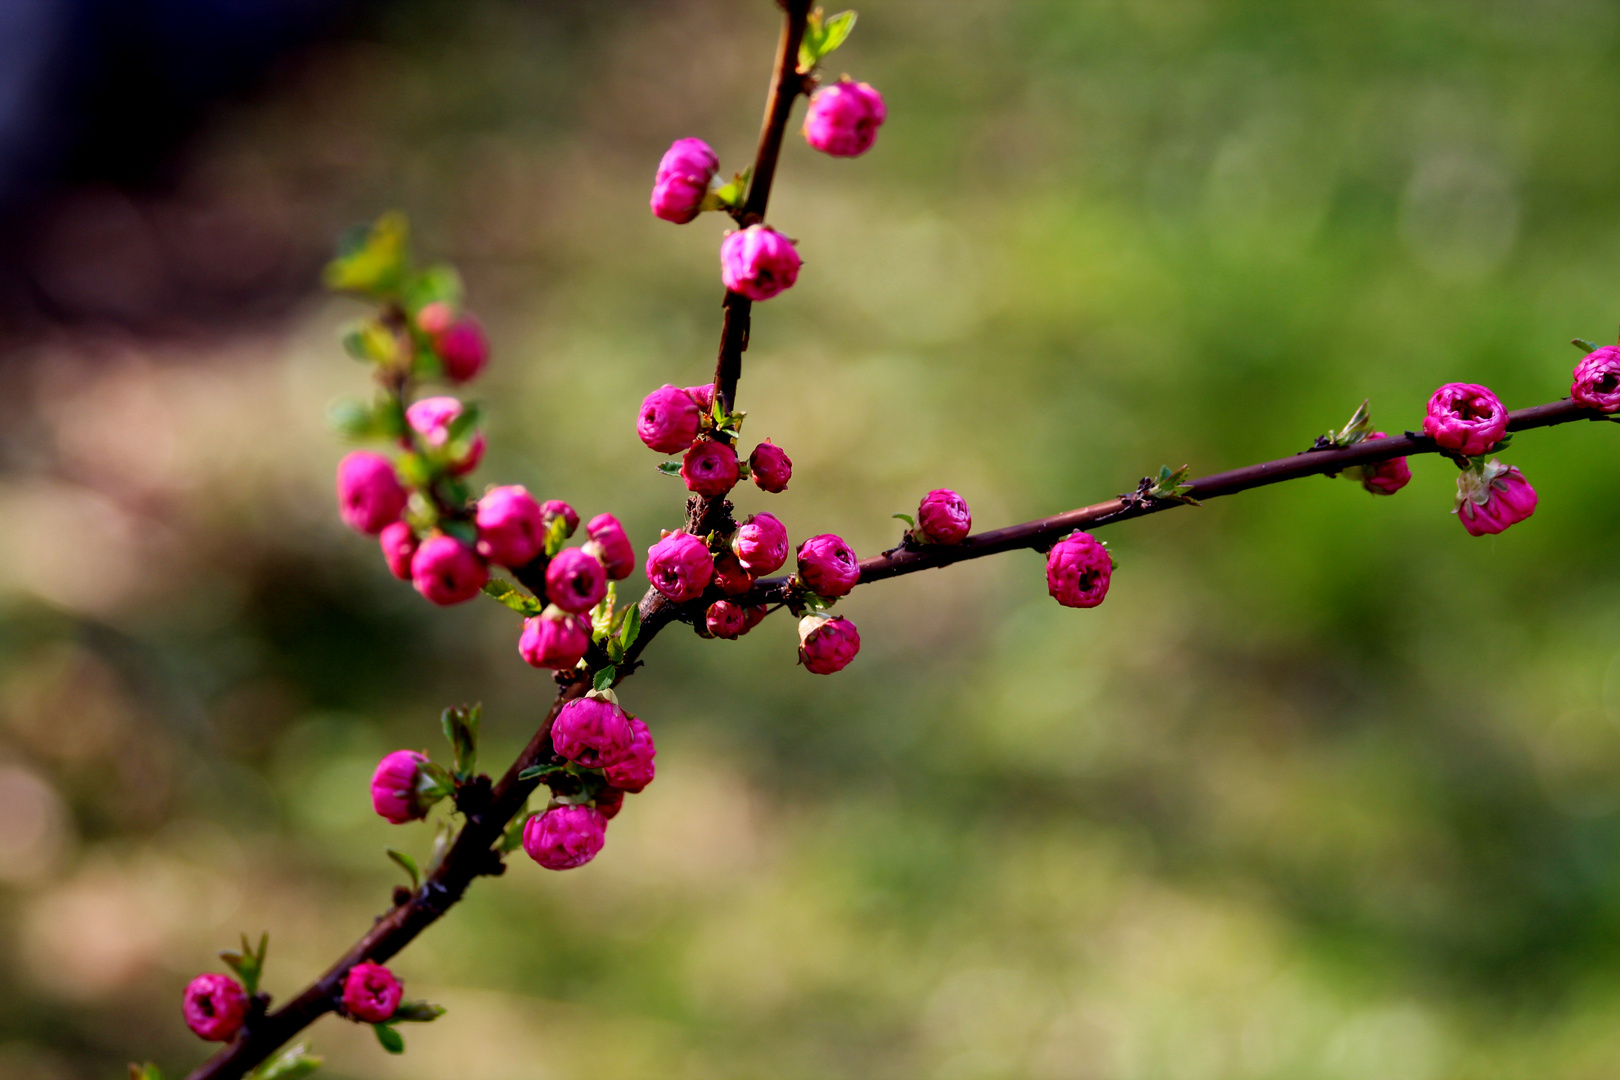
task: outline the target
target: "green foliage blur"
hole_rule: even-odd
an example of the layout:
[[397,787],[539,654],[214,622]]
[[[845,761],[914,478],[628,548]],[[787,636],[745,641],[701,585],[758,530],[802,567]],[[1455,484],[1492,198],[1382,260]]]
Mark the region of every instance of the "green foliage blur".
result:
[[[1535,517],[1498,538],[1470,538],[1450,516],[1455,467],[1431,456],[1393,498],[1314,478],[1107,529],[1120,568],[1102,608],[1066,611],[1047,599],[1040,557],[1026,552],[864,588],[839,607],[861,627],[861,657],[833,678],[795,668],[793,624],[779,614],[735,644],[669,631],[619,695],[655,732],[659,779],[627,803],[593,865],[555,875],[520,857],[393,964],[408,992],[449,1007],[392,1059],[363,1027],[326,1019],[309,1036],[336,1078],[739,1078],[1583,1080],[1620,1069],[1620,432],[1587,423],[1523,435],[1507,453],[1541,493]],[[785,495],[739,494],[742,512],[770,509],[797,538],[833,530],[866,556],[890,546],[928,488],[959,489],[984,529],[1111,497],[1168,464],[1202,474],[1302,450],[1368,398],[1379,431],[1414,429],[1439,382],[1482,381],[1515,409],[1566,395],[1576,335],[1607,343],[1620,317],[1620,7],[1597,0],[990,0],[969,4],[869,0],[832,66],[882,90],[890,118],[867,157],[830,160],[789,138],[769,219],[805,257],[798,286],[757,309],[741,390],[747,443],[770,436],[796,463]],[[408,746],[448,759],[436,720],[443,706],[482,700],[485,768],[510,759],[546,706],[550,683],[516,657],[517,616],[491,601],[436,611],[389,577],[373,544],[337,521],[330,474],[344,447],[321,428],[327,402],[366,389],[336,337],[359,306],[320,296],[312,269],[310,299],[289,322],[198,343],[48,341],[24,359],[36,419],[4,436],[0,548],[0,1076],[87,1080],[148,1058],[181,1075],[208,1051],[180,1023],[181,988],[242,933],[271,935],[263,987],[284,1000],[364,931],[402,877],[382,849],[428,854],[431,827],[390,827],[370,813],[365,782],[382,752]],[[392,5],[370,39],[312,55],[263,96],[223,111],[189,167],[202,177],[253,177],[266,220],[287,206],[327,228],[405,209],[424,256],[455,261],[496,348],[479,400],[492,448],[474,483],[513,483],[625,521],[640,551],[678,521],[685,493],[633,435],[636,405],[657,384],[706,381],[718,335],[720,214],[677,229],[645,206],[657,157],[678,136],[707,138],[728,174],[750,160],[777,28],[768,0],[603,4],[471,0]]]

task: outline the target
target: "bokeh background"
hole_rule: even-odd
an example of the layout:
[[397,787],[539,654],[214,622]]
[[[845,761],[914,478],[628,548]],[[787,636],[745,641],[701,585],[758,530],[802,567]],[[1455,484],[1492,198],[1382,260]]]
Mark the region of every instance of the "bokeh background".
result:
[[[1470,539],[1450,517],[1453,467],[1426,457],[1397,497],[1377,500],[1346,481],[1303,481],[1108,529],[1121,566],[1103,608],[1067,611],[1046,598],[1040,558],[1027,552],[863,589],[844,605],[864,635],[861,658],[836,678],[795,669],[793,624],[778,615],[735,644],[666,633],[622,696],[657,734],[660,778],[614,822],[602,857],[563,875],[517,860],[395,963],[410,992],[450,1007],[390,1059],[363,1029],[328,1018],[310,1033],[333,1078],[1024,1078],[1039,1080],[1598,1078],[1620,1073],[1620,443],[1606,424],[1527,434],[1508,452],[1542,494],[1536,517],[1499,538]],[[335,334],[360,308],[318,292],[318,270],[338,230],[393,206],[410,212],[424,252],[457,261],[497,346],[482,400],[492,447],[480,476],[623,517],[641,549],[677,520],[683,495],[631,432],[645,391],[707,378],[718,333],[717,218],[675,229],[645,210],[654,162],[674,137],[704,136],[732,169],[751,157],[778,22],[766,0],[296,2],[8,0],[0,11],[0,885],[0,1077],[87,1080],[147,1058],[180,1075],[207,1052],[180,1023],[180,990],[242,931],[270,933],[269,991],[292,994],[367,926],[398,879],[384,845],[426,854],[430,829],[388,827],[369,812],[365,780],[385,750],[438,747],[442,706],[483,700],[488,762],[507,761],[543,711],[550,683],[515,656],[516,617],[491,602],[435,611],[387,575],[374,545],[337,522],[325,406],[365,385]],[[1107,498],[1164,464],[1211,472],[1300,450],[1368,398],[1381,429],[1413,428],[1438,382],[1485,381],[1515,408],[1566,394],[1574,335],[1609,341],[1620,315],[1620,7],[1600,0],[870,0],[834,64],[884,91],[891,118],[869,156],[832,161],[789,138],[770,216],[807,260],[799,286],[759,309],[741,391],[750,434],[786,446],[797,466],[789,492],[739,501],[876,553],[927,488],[954,486],[987,528]]]

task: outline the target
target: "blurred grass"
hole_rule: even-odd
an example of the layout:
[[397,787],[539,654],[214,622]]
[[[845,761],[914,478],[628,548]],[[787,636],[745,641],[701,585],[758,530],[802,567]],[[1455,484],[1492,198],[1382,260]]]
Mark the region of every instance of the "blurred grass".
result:
[[[1620,1069],[1620,623],[1619,468],[1606,425],[1526,434],[1508,453],[1542,493],[1536,517],[1497,539],[1470,539],[1450,520],[1451,466],[1424,458],[1400,495],[1375,501],[1347,482],[1299,482],[1108,530],[1122,568],[1102,609],[1067,612],[1046,599],[1037,556],[1021,554],[872,587],[846,603],[866,648],[849,671],[821,680],[792,668],[793,628],[779,616],[733,645],[670,632],[623,695],[659,738],[659,781],[628,803],[596,863],[560,876],[517,862],[396,963],[410,990],[452,1007],[388,1060],[365,1031],[328,1020],[312,1034],[334,1077],[603,1077],[1588,1078]],[[1620,165],[1619,9],[1583,0],[877,3],[833,65],[883,89],[891,118],[870,156],[834,162],[790,140],[771,217],[807,260],[799,286],[759,309],[742,385],[750,435],[785,445],[797,465],[788,493],[739,501],[780,515],[795,536],[837,530],[866,555],[893,543],[892,519],[932,486],[957,487],[987,528],[1111,496],[1165,463],[1211,472],[1303,448],[1367,397],[1383,430],[1412,428],[1439,381],[1485,381],[1514,408],[1565,394],[1575,335],[1604,340],[1615,320]],[[361,384],[333,337],[352,307],[314,299],[280,334],[173,343],[62,334],[38,344],[12,381],[34,418],[6,437],[0,669],[0,1074],[35,1080],[111,1075],[130,1057],[184,1069],[203,1052],[179,1024],[179,989],[242,929],[271,931],[269,990],[293,993],[369,923],[392,881],[384,843],[426,851],[427,830],[391,830],[366,811],[363,777],[383,750],[435,745],[440,706],[485,700],[490,763],[516,752],[543,706],[546,683],[512,657],[516,625],[495,605],[428,611],[331,512],[324,402]],[[718,327],[714,220],[674,230],[643,211],[653,162],[673,137],[703,135],[732,169],[751,153],[776,17],[765,2],[546,7],[484,0],[392,7],[375,39],[307,58],[273,94],[223,113],[190,168],[227,174],[241,162],[334,220],[406,207],[430,250],[460,262],[498,345],[483,399],[493,448],[481,475],[622,517],[643,549],[682,501],[629,431],[645,390],[707,377]]]

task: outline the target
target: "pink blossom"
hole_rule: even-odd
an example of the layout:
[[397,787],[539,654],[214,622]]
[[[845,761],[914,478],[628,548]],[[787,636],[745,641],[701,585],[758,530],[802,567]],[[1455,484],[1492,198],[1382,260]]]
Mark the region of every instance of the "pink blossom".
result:
[[1422,430],[1440,446],[1472,457],[1486,453],[1506,435],[1508,416],[1500,401],[1488,388],[1475,384],[1452,383],[1441,386],[1429,399]]
[[350,968],[344,979],[342,998],[345,1012],[353,1019],[368,1023],[377,1023],[386,1021],[393,1016],[400,1003],[403,992],[402,982],[386,967],[370,961],[363,961]]
[[411,567],[413,585],[423,597],[438,605],[451,605],[463,602],[477,595],[488,580],[488,570],[484,561],[467,545],[449,535],[437,534],[421,542],[412,560]]
[[245,990],[237,981],[223,974],[207,973],[198,975],[186,987],[183,1004],[183,1012],[186,1024],[196,1035],[205,1040],[225,1042],[231,1040],[242,1026],[249,1008],[250,1000]]
[[551,607],[541,614],[525,620],[518,647],[521,657],[532,666],[560,670],[572,670],[587,652],[591,638],[590,624],[586,618]]
[[1607,413],[1612,413],[1620,409],[1620,347],[1610,346],[1598,349],[1586,355],[1574,368],[1571,396],[1578,404]]
[[854,157],[865,153],[874,143],[878,127],[886,120],[886,107],[881,95],[871,85],[844,80],[822,87],[812,97],[803,128],[806,141],[815,149],[835,157]]
[[1538,497],[1534,489],[1518,469],[1492,460],[1481,470],[1467,469],[1459,475],[1455,513],[1469,534],[1475,536],[1501,533],[1509,527],[1530,517],[1537,506]]
[[597,808],[581,805],[562,805],[531,817],[524,826],[523,846],[526,853],[542,867],[554,870],[572,869],[588,863],[599,853],[605,842],[606,818]]
[[416,400],[406,411],[406,421],[429,448],[456,450],[456,454],[447,461],[446,468],[453,475],[462,475],[475,469],[486,451],[486,440],[481,432],[474,432],[470,440],[465,437],[458,441],[462,446],[450,448],[449,427],[463,411],[463,404],[457,399],[447,395]]
[[564,538],[571,537],[577,529],[580,521],[578,513],[566,501],[555,499],[550,499],[541,504],[542,517],[548,529],[555,518],[561,516],[565,523]]
[[376,535],[386,526],[398,520],[407,503],[407,492],[400,483],[389,459],[374,451],[356,450],[344,456],[337,470],[336,488],[342,519],[352,528],[365,534]]
[[755,581],[733,553],[727,552],[715,557],[712,581],[722,592],[729,596],[737,596],[748,592]]
[[1055,544],[1049,553],[1047,563],[1047,578],[1050,595],[1065,607],[1093,608],[1103,602],[1108,589],[1112,570],[1112,560],[1106,548],[1091,535],[1082,531],[1073,534]]
[[745,619],[742,609],[731,600],[719,600],[710,605],[706,613],[706,627],[709,633],[718,639],[735,639],[743,634]]
[[785,563],[789,552],[789,539],[784,525],[771,514],[762,512],[751,516],[739,527],[732,540],[732,548],[743,568],[756,577],[775,572]]
[[693,400],[704,413],[711,413],[715,394],[715,387],[711,382],[699,385],[684,388],[684,392]]
[[545,544],[545,523],[540,505],[521,485],[510,485],[492,488],[478,501],[476,509],[477,553],[490,561],[511,568],[524,567],[543,552]]
[[[1406,457],[1399,457],[1365,465],[1359,467],[1361,483],[1370,494],[1392,495],[1408,484],[1412,476]],[[1368,439],[1379,439],[1387,437],[1384,432],[1373,432]]]
[[546,589],[548,599],[562,609],[576,614],[586,612],[595,607],[606,596],[607,578],[603,564],[593,555],[580,548],[569,548],[558,552],[548,565],[546,571]]
[[724,496],[737,483],[739,472],[735,451],[727,444],[708,438],[702,438],[693,443],[684,456],[680,474],[689,491],[708,497]]
[[674,142],[661,160],[656,173],[650,204],[653,213],[658,218],[675,223],[686,223],[696,218],[701,211],[701,204],[718,169],[718,157],[706,143],[696,138],[684,138]]
[[805,540],[798,548],[798,575],[810,590],[820,596],[829,598],[840,597],[850,592],[859,581],[860,573],[859,561],[851,548],[839,537],[833,534],[821,534]]
[[383,757],[374,771],[371,783],[371,797],[375,812],[393,824],[400,824],[425,817],[434,800],[421,789],[423,775],[420,767],[429,760],[417,751],[398,750]]
[[919,505],[916,529],[919,538],[928,543],[943,544],[957,544],[967,537],[971,529],[972,519],[971,511],[963,498],[957,492],[947,489],[939,489],[928,492]]
[[434,338],[448,330],[455,320],[455,310],[448,302],[436,301],[425,305],[418,311],[415,318],[419,330],[430,338]]
[[622,525],[613,514],[603,513],[593,518],[588,525],[589,546],[593,545],[610,579],[623,580],[634,572],[637,562],[633,547]]
[[722,278],[726,288],[757,302],[773,298],[795,284],[802,262],[790,240],[766,226],[754,225],[745,229],[730,233],[723,239],[721,249]]
[[390,571],[395,577],[407,581],[412,579],[411,564],[418,546],[418,540],[412,527],[404,521],[395,521],[382,529],[379,535],[379,543]]
[[713,558],[703,541],[685,531],[670,533],[649,548],[646,563],[646,574],[652,586],[669,599],[677,603],[688,601],[698,596],[709,583],[714,573]]
[[488,339],[480,323],[470,315],[464,315],[432,338],[435,350],[441,361],[445,378],[452,382],[463,383],[475,378],[485,367],[490,354]]
[[760,489],[769,493],[780,493],[786,490],[792,475],[792,462],[786,453],[767,439],[764,443],[757,445],[749,457],[751,479]]
[[848,618],[811,615],[801,619],[799,630],[801,641],[799,652],[800,662],[811,672],[817,674],[830,674],[841,670],[853,660],[860,648],[860,638],[855,626]]
[[668,454],[681,453],[691,446],[700,428],[701,412],[697,403],[683,389],[667,384],[647,395],[643,402],[638,418],[637,434],[648,447],[658,452]]
[[613,787],[629,793],[639,793],[654,779],[656,750],[647,725],[637,717],[629,716],[628,720],[633,734],[630,751],[625,759],[606,768],[605,777]]
[[627,759],[632,752],[633,731],[624,712],[616,703],[603,698],[588,695],[568,702],[562,707],[552,725],[551,736],[554,750],[565,758],[588,768],[605,768]]

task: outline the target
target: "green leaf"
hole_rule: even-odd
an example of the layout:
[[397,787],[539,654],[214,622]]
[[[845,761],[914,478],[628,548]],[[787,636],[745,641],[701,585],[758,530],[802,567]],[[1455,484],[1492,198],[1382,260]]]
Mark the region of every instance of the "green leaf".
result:
[[[530,816],[527,799],[526,798],[523,807],[507,824],[499,844],[498,850],[504,854],[521,848],[524,829]],[[530,770],[524,770],[518,778],[522,779]]]
[[474,522],[460,519],[454,520],[444,520],[439,524],[442,532],[459,540],[470,548],[475,546],[477,538],[477,529]]
[[681,463],[676,461],[666,461],[656,466],[656,469],[667,476],[676,477],[680,475],[681,467]]
[[397,395],[381,393],[373,409],[373,415],[377,433],[380,438],[397,439],[403,436],[407,429],[404,406],[402,401]]
[[390,1023],[409,1022],[431,1022],[446,1012],[446,1008],[424,1001],[401,1001],[390,1019]]
[[569,532],[567,519],[564,514],[558,513],[548,522],[545,547],[545,553],[548,559],[555,556],[561,549],[568,538]]
[[824,17],[819,7],[809,15],[799,52],[798,70],[803,74],[813,70],[823,58],[835,50],[847,39],[855,24],[856,16],[855,11],[845,11],[829,17]]
[[364,403],[352,398],[344,398],[334,402],[327,409],[327,425],[336,433],[348,439],[356,441],[374,437],[376,432],[376,421],[371,411]]
[[552,764],[530,766],[519,773],[518,779],[525,780],[539,778],[564,769],[562,765]]
[[392,848],[386,848],[386,853],[391,860],[404,869],[410,879],[413,890],[420,888],[420,871],[415,861],[411,856]]
[[507,581],[500,579],[490,579],[481,590],[487,595],[513,610],[527,617],[540,614],[544,609],[544,603],[521,592]]
[[731,179],[719,187],[707,192],[701,205],[701,210],[735,210],[743,205],[752,171],[752,165],[735,174]]
[[457,779],[464,781],[472,776],[476,766],[478,729],[481,716],[481,705],[476,705],[445,709],[441,716],[441,727],[454,752]]
[[593,688],[599,692],[608,690],[612,687],[617,676],[617,669],[611,665],[598,671],[593,680]]
[[417,791],[431,800],[438,800],[454,794],[455,786],[450,774],[442,767],[430,761],[423,761],[418,767]]
[[404,1054],[405,1046],[402,1036],[390,1026],[384,1023],[377,1023],[372,1025],[378,1041],[389,1054]]
[[1572,340],[1571,344],[1587,353],[1596,351],[1599,347],[1594,343],[1584,339],[1577,338]]
[[909,515],[901,513],[892,514],[893,518],[903,521],[910,527],[915,527],[915,521],[913,517]]
[[287,1049],[248,1074],[249,1080],[299,1080],[315,1071],[323,1062],[323,1058],[308,1053],[308,1044],[301,1042]]
[[463,288],[461,279],[456,269],[448,264],[434,264],[411,276],[404,286],[404,301],[407,308],[413,315],[429,304],[440,302],[459,308],[463,298]]
[[394,333],[375,319],[369,319],[350,324],[342,331],[341,342],[346,353],[354,359],[367,363],[386,364],[397,360],[400,350],[399,342]]
[[326,286],[336,291],[356,293],[375,298],[387,298],[398,292],[408,268],[409,227],[405,216],[397,212],[383,214],[371,227],[352,230],[341,240],[337,257],[327,265],[324,275]]
[[130,1080],[163,1080],[161,1072],[154,1063],[135,1063],[131,1062],[128,1067]]
[[856,24],[857,14],[854,10],[846,10],[825,19],[822,23],[818,60],[825,57],[840,47],[849,36]]
[[244,932],[241,936],[241,951],[222,951],[218,954],[220,958],[237,976],[250,996],[257,992],[267,950],[268,934],[263,934],[256,951]]
[[433,477],[433,471],[425,460],[419,455],[413,452],[407,452],[400,455],[395,461],[396,471],[403,483],[413,488],[425,488],[431,484]]
[[641,622],[638,605],[631,605],[626,610],[618,636],[618,642],[622,649],[628,650],[638,638],[641,626]]
[[480,418],[481,406],[472,402],[465,402],[461,411],[450,423],[447,428],[447,438],[451,441],[461,440],[473,432]]

